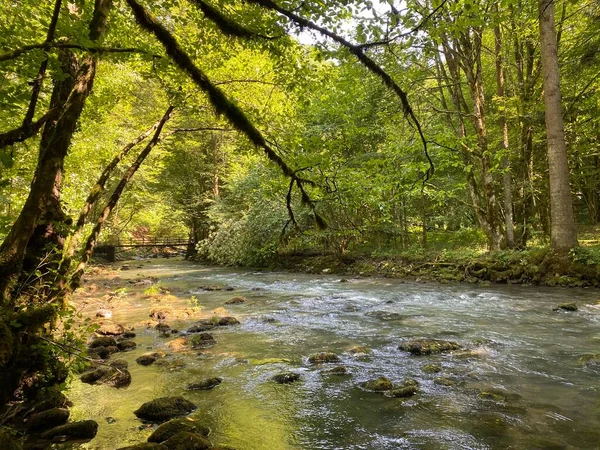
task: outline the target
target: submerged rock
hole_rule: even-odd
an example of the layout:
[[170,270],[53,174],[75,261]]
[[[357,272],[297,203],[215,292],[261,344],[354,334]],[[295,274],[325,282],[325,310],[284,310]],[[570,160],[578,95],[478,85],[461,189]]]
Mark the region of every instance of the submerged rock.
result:
[[156,361],[157,358],[152,355],[142,355],[136,359],[136,363],[143,366],[148,366],[152,364]]
[[128,362],[122,359],[118,359],[111,362],[110,361],[110,366],[120,370],[124,370],[128,369]]
[[313,364],[340,362],[339,356],[334,353],[330,352],[322,352],[313,354],[308,357],[308,361]]
[[162,422],[178,416],[186,415],[197,409],[197,406],[191,402],[181,397],[163,397],[145,403],[133,413],[140,419],[152,422]]
[[375,379],[360,383],[360,386],[367,390],[372,391],[379,392],[388,391],[393,389],[393,385],[391,381],[387,377],[382,376]]
[[223,379],[218,377],[213,377],[215,378],[210,378],[202,381],[198,383],[194,383],[190,384],[185,388],[188,390],[210,390],[222,383]]
[[170,331],[171,329],[171,328],[168,324],[161,322],[160,322],[153,328],[161,333],[166,333]]
[[177,418],[169,421],[161,425],[152,433],[148,439],[148,442],[155,443],[160,443],[169,439],[180,432],[188,432],[202,435],[206,437],[211,433],[209,428],[198,423],[194,420],[189,418]]
[[353,356],[358,357],[362,357],[370,355],[372,352],[368,347],[362,346],[353,346],[349,351],[349,353]]
[[213,321],[209,320],[201,320],[187,330],[188,333],[193,333],[204,332],[212,329],[216,327],[218,323],[213,323]]
[[32,431],[43,431],[66,423],[70,415],[70,410],[63,408],[55,408],[37,413],[30,416],[26,423],[27,428]]
[[557,306],[557,307],[552,310],[555,311],[562,311],[560,310],[571,312],[577,311],[578,309],[577,305],[574,303],[562,303]]
[[174,435],[164,442],[164,445],[170,450],[206,450],[211,448],[212,444],[203,435],[183,431],[185,432],[180,432]]
[[233,297],[224,303],[227,305],[243,304],[244,303],[247,301],[247,298],[242,296],[237,296]]
[[300,380],[300,375],[296,373],[290,372],[285,372],[278,374],[273,377],[272,380],[280,384],[290,384]]
[[462,348],[459,344],[451,341],[440,340],[436,339],[418,339],[405,342],[399,345],[399,349],[405,351],[409,352],[414,355],[427,355],[431,354],[457,350]]
[[60,436],[65,436],[69,439],[92,439],[96,435],[98,428],[98,423],[92,420],[85,420],[83,421],[73,422],[53,428],[42,433],[41,437],[45,439],[51,439]]
[[422,367],[423,372],[431,374],[434,373],[438,373],[442,371],[442,369],[441,365],[436,363],[431,363],[433,364],[427,364]]
[[404,398],[414,396],[419,390],[418,386],[410,385],[409,386],[405,386],[398,388],[390,390],[386,395],[390,397],[400,398]]

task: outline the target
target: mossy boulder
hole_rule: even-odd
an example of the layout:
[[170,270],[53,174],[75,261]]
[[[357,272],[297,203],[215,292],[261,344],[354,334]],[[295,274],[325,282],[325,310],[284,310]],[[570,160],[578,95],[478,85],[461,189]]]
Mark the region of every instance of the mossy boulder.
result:
[[573,303],[562,303],[553,309],[553,311],[561,311],[574,312],[578,310],[577,304]]
[[348,370],[345,366],[341,365],[322,371],[322,373],[330,375],[339,375],[337,376],[349,375],[349,371]]
[[404,342],[399,345],[399,349],[410,353],[414,355],[426,355],[440,353],[457,350],[462,348],[458,343],[450,341],[435,339],[417,339]]
[[125,352],[133,350],[137,347],[137,345],[134,341],[130,340],[122,340],[117,343],[117,346],[120,351]]
[[90,439],[94,438],[98,430],[98,423],[93,420],[85,420],[81,421],[68,423],[48,430],[41,434],[41,437],[45,439],[52,439],[59,436],[64,436],[68,439]]
[[247,298],[242,296],[235,296],[225,302],[226,305],[231,305],[242,304],[246,302],[247,300]]
[[118,360],[111,361],[109,364],[110,366],[120,370],[127,370],[128,368],[128,362],[122,359],[116,359]]
[[240,323],[236,318],[232,317],[223,317],[219,319],[218,324],[220,326],[228,326],[240,324]]
[[459,381],[453,378],[445,377],[438,377],[433,380],[434,384],[442,386],[451,387],[456,386],[459,382]]
[[158,323],[154,328],[156,330],[160,332],[161,333],[166,333],[170,332],[171,328],[168,324],[164,323],[160,322],[162,323]]
[[100,367],[85,373],[80,377],[81,381],[88,384],[101,384],[118,388],[127,387],[131,382],[131,375],[128,370],[121,368],[109,366],[100,366]]
[[155,356],[151,355],[142,355],[136,359],[136,363],[143,366],[148,366],[154,363],[157,359]]
[[313,354],[308,357],[308,361],[313,364],[332,363],[341,361],[338,355],[334,353],[328,352],[321,352]]
[[188,340],[189,343],[193,349],[200,349],[210,347],[216,344],[216,342],[212,334],[208,333],[198,333],[191,336]]
[[283,372],[273,376],[272,380],[280,384],[290,384],[298,381],[301,379],[300,374],[292,372]]
[[427,364],[422,367],[423,372],[430,374],[437,373],[441,372],[442,368],[440,364],[434,363],[430,363],[432,364]]
[[110,356],[111,352],[110,351],[107,347],[103,346],[97,346],[99,347],[89,348],[88,351],[88,355],[93,358],[96,359],[106,359]]
[[116,346],[117,344],[116,340],[112,337],[107,336],[104,336],[100,337],[96,337],[88,346],[89,349],[93,349],[99,347],[103,347]]
[[145,403],[133,413],[137,416],[137,417],[148,422],[163,422],[178,416],[186,415],[197,409],[196,405],[182,397],[163,397]]
[[223,379],[218,377],[208,378],[197,383],[188,384],[186,388],[188,390],[210,390],[214,388],[222,383]]
[[382,376],[375,379],[360,383],[360,386],[366,390],[378,392],[389,391],[393,389],[393,383],[386,377]]
[[419,389],[418,386],[412,385],[404,386],[390,390],[385,394],[390,397],[399,398],[404,398],[411,397],[418,393]]
[[37,432],[49,429],[64,424],[68,421],[70,414],[69,410],[65,408],[55,408],[33,414],[29,418],[26,423],[27,428],[33,432]]
[[38,396],[35,404],[33,410],[36,412],[40,412],[56,408],[66,408],[73,405],[57,386],[52,386],[47,388],[42,389]]
[[202,435],[206,437],[210,434],[210,429],[207,427],[200,424],[194,420],[189,418],[177,418],[160,425],[148,438],[148,442],[153,443],[161,443],[169,439],[180,432],[188,432]]
[[170,450],[206,450],[211,448],[212,444],[202,435],[183,431],[185,432],[180,432],[174,435],[164,442],[164,445]]

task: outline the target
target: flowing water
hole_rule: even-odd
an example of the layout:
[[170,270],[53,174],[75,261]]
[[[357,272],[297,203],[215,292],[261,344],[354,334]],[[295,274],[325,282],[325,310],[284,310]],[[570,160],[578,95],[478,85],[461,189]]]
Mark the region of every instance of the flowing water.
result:
[[[117,356],[128,361],[133,381],[129,387],[122,389],[82,384],[76,379],[67,394],[74,403],[72,420],[93,418],[101,424],[97,437],[80,448],[109,450],[145,441],[152,431],[132,414],[142,403],[161,396],[182,395],[199,406],[191,416],[212,428],[211,442],[241,450],[343,449],[600,449],[600,366],[580,360],[583,355],[600,353],[600,295],[597,290],[549,289],[530,286],[478,286],[407,283],[390,279],[354,278],[342,283],[339,276],[279,273],[209,267],[175,260],[155,260],[130,263],[133,269],[120,272],[118,283],[101,274],[90,279],[102,289],[91,295],[80,294],[78,302],[92,317],[98,307],[113,306],[113,321],[136,326],[138,349]],[[134,358],[151,351],[171,352],[156,331],[139,325],[156,301],[143,297],[148,286],[136,287],[126,281],[151,277],[159,278],[158,286],[173,290],[172,307],[196,311],[197,317],[209,315],[235,294],[247,297],[245,304],[226,306],[227,314],[240,319],[241,324],[211,330],[218,344],[211,349],[168,355],[169,366],[138,366]],[[456,341],[471,351],[415,357],[398,349],[399,343],[410,338],[436,338]],[[420,382],[420,393],[408,399],[391,398],[361,389],[358,383],[384,375],[397,384],[410,377]],[[322,373],[332,365],[314,366],[306,361],[309,354],[327,350],[338,354],[351,375],[339,376]],[[185,391],[185,385],[215,376],[223,377],[223,384],[210,391]],[[275,374],[290,370],[301,374],[302,382],[282,386],[270,380]],[[102,298],[103,291],[118,287],[126,287],[115,305]],[[566,301],[579,304],[578,312],[552,312],[553,306]],[[187,329],[195,320],[189,317],[166,321],[174,328]],[[347,350],[357,345],[373,350],[367,357],[353,357]],[[201,291],[200,285],[217,284],[232,286],[234,291]],[[442,365],[439,373],[427,374],[422,366],[432,363]]]

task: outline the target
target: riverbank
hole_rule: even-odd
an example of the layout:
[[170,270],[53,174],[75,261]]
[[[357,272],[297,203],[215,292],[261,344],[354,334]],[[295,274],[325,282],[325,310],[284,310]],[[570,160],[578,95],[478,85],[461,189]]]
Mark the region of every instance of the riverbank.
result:
[[600,287],[600,266],[596,260],[595,254],[584,248],[580,248],[566,256],[560,256],[550,252],[547,248],[535,248],[523,251],[510,251],[492,252],[483,254],[439,252],[420,253],[381,257],[357,254],[339,255],[310,252],[283,253],[276,256],[268,268],[309,273],[330,273],[342,276],[375,276],[402,279],[413,281],[436,281],[441,283],[496,284],[527,284],[547,286],[580,287]]

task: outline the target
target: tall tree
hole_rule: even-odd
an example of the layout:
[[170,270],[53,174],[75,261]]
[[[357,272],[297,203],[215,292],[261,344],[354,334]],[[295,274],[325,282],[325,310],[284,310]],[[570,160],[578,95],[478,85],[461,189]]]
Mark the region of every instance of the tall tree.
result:
[[571,195],[567,154],[564,131],[564,124],[561,105],[560,76],[557,53],[558,49],[554,15],[554,0],[539,0],[539,11],[540,35],[546,125],[550,190],[551,228],[551,244],[554,251],[565,253],[577,245],[577,239]]

